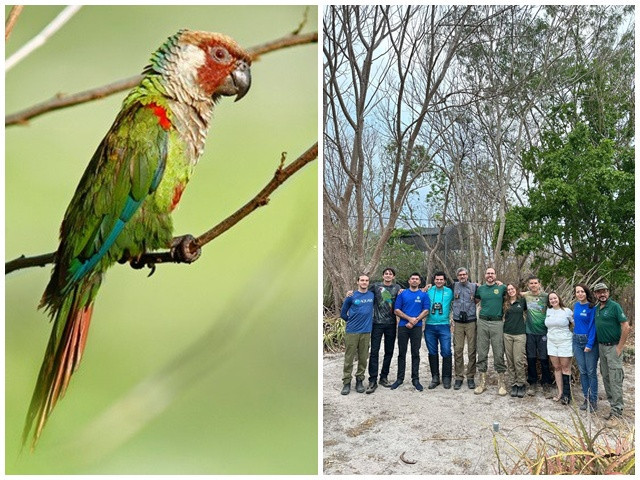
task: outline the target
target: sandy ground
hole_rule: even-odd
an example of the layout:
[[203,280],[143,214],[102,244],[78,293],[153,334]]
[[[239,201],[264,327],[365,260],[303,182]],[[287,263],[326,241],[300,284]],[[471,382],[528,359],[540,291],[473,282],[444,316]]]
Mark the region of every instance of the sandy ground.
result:
[[[477,396],[464,384],[460,390],[444,389],[441,385],[431,391],[426,388],[431,378],[429,371],[426,348],[424,342],[421,348],[420,379],[425,391],[417,392],[410,382],[410,354],[407,355],[407,370],[404,384],[396,390],[380,387],[372,394],[356,393],[353,380],[351,393],[345,396],[341,395],[344,354],[325,354],[323,360],[323,470],[325,474],[469,474],[499,474],[493,440],[495,435],[502,456],[513,453],[507,441],[524,448],[533,440],[533,432],[540,432],[541,423],[532,413],[538,414],[560,426],[573,430],[569,408],[544,397],[541,393],[534,397],[513,398],[508,394],[502,397],[497,394],[497,375],[493,370],[491,353],[489,359],[488,390]],[[633,364],[625,364],[624,420],[632,424],[635,420],[635,369]],[[599,378],[600,408],[596,414],[579,413],[587,426],[595,432],[604,426],[602,415],[610,410],[601,382]],[[577,405],[583,403],[580,384],[571,386]],[[389,377],[390,382],[395,381],[397,354],[395,350]],[[494,435],[494,422],[499,422],[499,433]]]

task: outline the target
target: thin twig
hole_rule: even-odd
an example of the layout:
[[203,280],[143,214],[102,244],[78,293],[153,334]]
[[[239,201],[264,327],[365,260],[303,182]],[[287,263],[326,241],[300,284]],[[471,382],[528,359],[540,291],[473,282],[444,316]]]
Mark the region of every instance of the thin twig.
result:
[[[5,116],[5,126],[18,125],[24,125],[31,119],[48,112],[74,105],[105,97],[135,87],[140,81],[143,76],[137,75],[129,78],[124,79],[99,87],[74,94],[66,95],[60,94],[51,99],[32,106],[18,112]],[[284,48],[311,43],[317,43],[318,33],[314,32],[309,34],[299,35],[289,35],[281,38],[252,48],[247,51],[255,61],[260,55]]]
[[8,39],[16,23],[18,18],[22,11],[24,7],[23,5],[17,5],[13,6],[6,21],[5,26],[5,41]]
[[[273,177],[261,191],[249,202],[211,229],[199,236],[196,240],[197,245],[202,247],[229,229],[258,208],[265,205],[269,202],[269,196],[280,186],[304,166],[317,158],[318,154],[318,146],[317,142],[289,165],[284,168],[285,152],[281,158],[280,164]],[[49,253],[32,257],[21,256],[5,263],[5,275],[21,269],[37,266],[41,267],[53,262],[55,253]],[[168,250],[167,252],[155,252],[144,254],[136,261],[136,265],[146,265],[151,266],[161,263],[175,263],[176,261]]]
[[5,72],[9,71],[16,64],[42,45],[57,31],[81,8],[80,4],[67,7],[50,23],[37,35],[6,60],[5,65]]

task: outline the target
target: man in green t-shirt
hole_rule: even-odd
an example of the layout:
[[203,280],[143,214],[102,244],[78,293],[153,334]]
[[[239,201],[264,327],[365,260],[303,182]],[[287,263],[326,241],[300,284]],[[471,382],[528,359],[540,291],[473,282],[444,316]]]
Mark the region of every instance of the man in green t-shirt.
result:
[[541,370],[541,376],[540,383],[545,397],[551,398],[553,394],[551,386],[553,381],[551,376],[547,351],[547,328],[545,324],[548,294],[542,291],[541,284],[537,276],[532,275],[527,278],[528,291],[521,293],[527,302],[526,321],[526,346],[528,395],[533,396],[539,391],[538,384],[537,361],[540,360]]
[[600,369],[607,398],[610,404],[610,412],[605,417],[608,427],[613,427],[617,425],[617,420],[621,417],[624,404],[622,387],[624,376],[622,361],[623,348],[630,330],[628,321],[620,305],[609,298],[609,289],[604,283],[597,283],[593,289],[596,297],[599,301],[596,311],[595,318],[596,335],[599,345],[599,351]]
[[496,284],[496,270],[490,266],[486,271],[485,276],[486,282],[475,290],[475,298],[479,299],[480,307],[479,318],[477,324],[477,350],[478,354],[477,367],[480,374],[480,379],[473,393],[480,394],[486,390],[486,374],[488,366],[488,355],[490,345],[493,355],[494,367],[499,376],[498,383],[498,395],[506,395],[506,390],[504,376],[506,369],[504,358],[503,327],[503,304],[506,293],[506,286]]

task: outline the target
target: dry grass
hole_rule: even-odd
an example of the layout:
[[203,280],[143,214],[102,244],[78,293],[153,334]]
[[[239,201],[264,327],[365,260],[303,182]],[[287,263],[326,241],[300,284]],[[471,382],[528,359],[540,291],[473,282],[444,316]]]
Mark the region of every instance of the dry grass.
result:
[[[533,439],[524,449],[519,448],[502,435],[494,435],[494,449],[498,462],[499,473],[511,474],[589,474],[593,475],[612,474],[635,474],[635,431],[634,426],[622,422],[617,430],[602,428],[592,434],[591,428],[586,426],[575,410],[571,415],[574,429],[564,429],[534,413],[541,425],[536,431],[532,429]],[[499,438],[509,447],[510,452],[501,452],[499,446]]]

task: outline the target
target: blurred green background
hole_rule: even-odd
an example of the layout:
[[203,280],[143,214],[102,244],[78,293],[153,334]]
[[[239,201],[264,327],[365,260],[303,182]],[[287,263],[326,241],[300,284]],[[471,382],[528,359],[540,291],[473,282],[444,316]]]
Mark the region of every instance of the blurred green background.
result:
[[[317,160],[306,167],[273,194],[270,202],[204,248],[202,258],[192,265],[160,265],[153,276],[118,264],[110,269],[97,298],[85,356],[66,393],[53,412],[34,454],[19,449],[23,422],[50,331],[49,319],[36,308],[49,276],[51,267],[26,269],[7,276],[5,294],[5,470],[12,474],[317,474],[317,370],[318,353]],[[176,234],[201,234],[251,199],[271,178],[284,150],[291,162],[317,140],[318,97],[317,44],[309,44],[266,54],[252,66],[253,87],[238,104],[224,98],[217,107],[204,154],[174,216]],[[180,28],[224,32],[247,49],[293,32],[304,18],[305,6],[247,7],[88,6],[81,9],[60,32],[6,74],[5,113],[11,113],[57,95],[89,89],[140,73],[153,51]],[[6,259],[52,252],[57,248],[58,229],[68,203],[93,152],[115,118],[126,91],[107,98],[46,114],[25,125],[5,129]],[[26,6],[6,46],[7,57],[51,21],[63,7]],[[303,33],[317,30],[317,7],[310,7]]]

